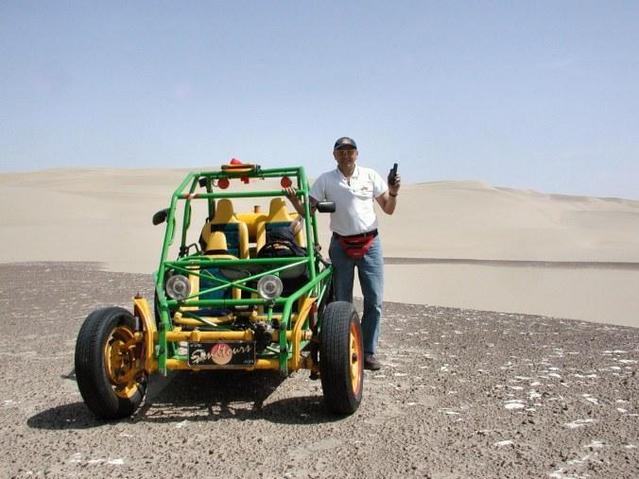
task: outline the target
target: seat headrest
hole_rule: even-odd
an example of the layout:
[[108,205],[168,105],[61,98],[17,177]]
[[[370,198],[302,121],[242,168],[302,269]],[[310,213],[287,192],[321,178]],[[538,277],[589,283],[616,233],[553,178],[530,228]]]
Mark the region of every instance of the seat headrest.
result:
[[270,203],[269,214],[267,221],[269,222],[280,221],[293,221],[287,209],[284,199],[280,198],[273,198]]
[[219,231],[215,231],[210,234],[207,242],[206,251],[207,254],[211,254],[208,252],[215,252],[219,254],[228,250],[228,246],[224,232]]
[[217,202],[215,210],[215,215],[211,222],[211,223],[216,224],[228,223],[237,222],[237,219],[235,218],[233,206],[232,202],[228,199],[222,199]]

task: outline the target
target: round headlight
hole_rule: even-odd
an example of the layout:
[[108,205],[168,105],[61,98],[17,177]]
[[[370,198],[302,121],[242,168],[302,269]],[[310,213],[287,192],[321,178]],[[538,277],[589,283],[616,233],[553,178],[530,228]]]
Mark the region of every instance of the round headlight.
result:
[[257,288],[259,294],[263,299],[270,300],[274,299],[278,297],[282,294],[283,288],[282,282],[279,277],[272,275],[265,275],[258,281]]
[[172,275],[166,282],[165,288],[167,295],[171,298],[175,300],[183,300],[189,296],[191,292],[191,288],[190,283],[187,277],[183,275]]

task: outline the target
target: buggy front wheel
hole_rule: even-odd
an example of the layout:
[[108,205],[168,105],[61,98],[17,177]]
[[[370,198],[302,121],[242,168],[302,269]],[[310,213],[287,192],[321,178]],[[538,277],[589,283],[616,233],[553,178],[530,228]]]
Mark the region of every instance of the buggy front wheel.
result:
[[94,311],[87,317],[80,330],[76,344],[75,359],[75,370],[77,382],[81,395],[89,408],[98,418],[110,420],[123,418],[132,415],[142,402],[146,391],[147,379],[142,366],[143,350],[144,344],[142,335],[136,332],[134,318],[129,311],[115,306]]
[[357,410],[362,399],[363,387],[363,365],[364,359],[361,326],[358,316],[352,304],[347,302],[332,302],[327,305],[321,319],[320,344],[320,375],[326,405],[330,411],[339,414],[351,414]]

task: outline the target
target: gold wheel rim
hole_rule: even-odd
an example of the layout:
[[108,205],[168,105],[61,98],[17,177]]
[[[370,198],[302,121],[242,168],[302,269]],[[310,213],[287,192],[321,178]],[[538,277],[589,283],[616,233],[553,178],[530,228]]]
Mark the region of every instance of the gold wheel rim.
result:
[[362,346],[361,331],[355,322],[352,322],[350,328],[350,345],[349,349],[351,385],[354,395],[359,395],[362,385],[361,379],[363,372],[363,355]]
[[131,329],[125,326],[118,326],[111,333],[107,339],[104,350],[105,366],[107,376],[113,388],[116,395],[123,398],[130,398],[137,392],[138,386],[138,379],[142,372],[140,354],[142,342]]

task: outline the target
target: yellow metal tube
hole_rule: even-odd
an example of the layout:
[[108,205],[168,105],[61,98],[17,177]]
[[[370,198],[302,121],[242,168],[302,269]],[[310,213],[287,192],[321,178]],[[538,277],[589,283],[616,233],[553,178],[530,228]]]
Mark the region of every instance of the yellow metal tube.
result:
[[[209,368],[205,367],[203,368],[195,366],[189,366],[187,360],[167,359],[166,363],[167,369],[172,370],[207,370],[224,369],[224,367],[218,368]],[[279,363],[277,359],[257,359],[255,364],[252,366],[236,368],[235,366],[233,369],[253,370],[277,370],[279,367]]]
[[305,322],[309,312],[316,298],[308,297],[304,299],[299,312],[292,332],[292,339],[289,339],[287,334],[287,338],[292,341],[292,357],[290,361],[289,370],[293,371],[298,370],[302,366],[301,361],[301,353],[302,327]]
[[[178,311],[175,314],[172,321],[177,324],[192,326],[201,326],[207,324],[197,319],[184,317],[182,313]],[[212,323],[219,324],[223,324],[231,322],[235,320],[234,316],[229,314],[224,316],[212,317],[204,316],[204,319]],[[259,315],[255,314],[248,317],[250,321],[265,321],[269,318],[265,315]],[[273,315],[272,319],[281,320],[281,315]]]
[[235,340],[244,341],[253,341],[253,333],[251,330],[237,331],[197,331],[170,331],[166,333],[167,341],[171,341],[175,342],[184,341],[198,342],[203,341],[231,341]]
[[[174,330],[167,333],[167,341],[191,341],[195,342],[204,341],[217,341],[234,340],[253,341],[253,334],[251,330],[241,331],[188,331]],[[301,339],[307,341],[312,338],[312,331],[301,331]],[[272,334],[272,341],[276,343],[279,339],[279,333],[275,330]],[[289,330],[286,337],[289,341],[294,337],[295,331]],[[154,338],[157,340],[157,331]]]
[[[192,326],[201,326],[206,323],[197,319],[193,318],[184,318],[182,312],[179,311],[174,314],[173,321],[176,324]],[[223,324],[231,322],[235,319],[234,316],[229,314],[224,316],[214,317],[204,317],[204,319],[210,323],[219,324]]]
[[144,341],[144,357],[142,358],[144,365],[144,370],[149,374],[153,373],[158,367],[155,357],[155,342],[157,331],[154,317],[151,312],[151,309],[146,299],[140,296],[136,296],[134,299],[134,314],[140,321],[143,329]]

